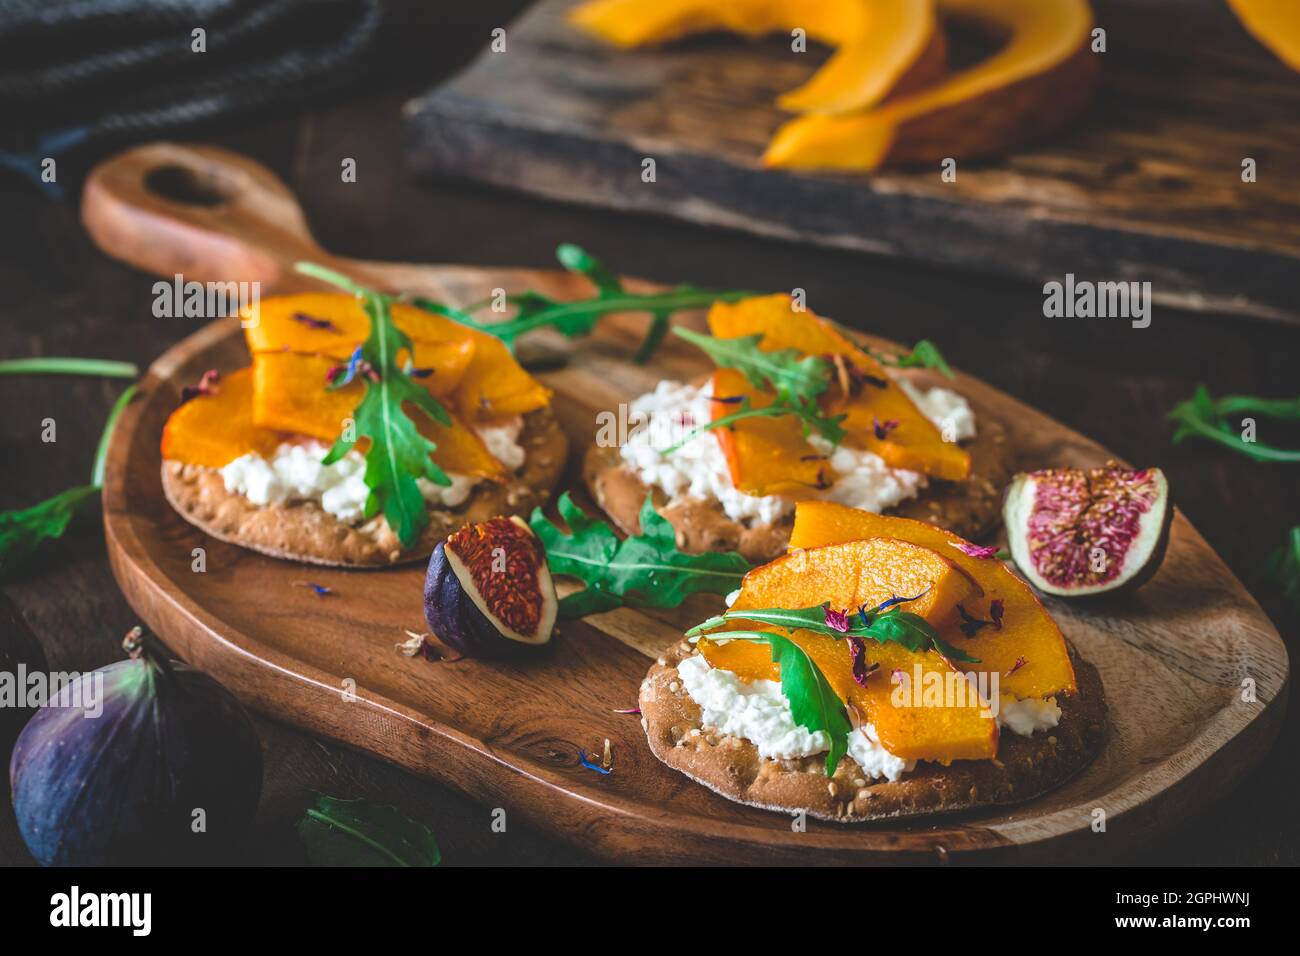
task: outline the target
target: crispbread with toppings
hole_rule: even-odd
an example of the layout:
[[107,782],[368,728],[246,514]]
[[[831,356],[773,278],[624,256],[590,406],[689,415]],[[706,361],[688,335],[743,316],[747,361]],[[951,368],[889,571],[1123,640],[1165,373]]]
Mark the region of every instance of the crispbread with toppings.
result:
[[[995,421],[981,420],[976,437],[963,444],[972,457],[972,475],[962,482],[931,480],[918,497],[901,503],[885,513],[927,521],[969,539],[978,540],[998,523],[1003,490],[1014,470],[1004,426]],[[752,562],[760,563],[775,558],[786,549],[793,521],[793,513],[778,522],[747,525],[728,517],[718,502],[693,499],[669,503],[661,491],[654,489],[655,506],[674,527],[685,551],[737,551]],[[650,489],[626,465],[617,447],[592,445],[584,456],[583,477],[595,501],[625,533],[639,533],[639,511]],[[695,440],[713,440],[706,433]]]
[[923,761],[897,781],[871,780],[851,757],[845,755],[832,778],[825,775],[825,754],[784,760],[761,758],[754,744],[739,737],[713,733],[701,725],[701,710],[684,688],[675,665],[696,651],[683,641],[652,666],[640,688],[639,705],[650,748],[663,763],[730,800],[763,809],[791,812],[803,811],[820,819],[850,823],[951,812],[1025,801],[1060,785],[1088,764],[1100,750],[1105,734],[1105,699],[1099,673],[1070,647],[1078,684],[1078,694],[1056,697],[1062,712],[1058,727],[1025,738],[1008,731],[1000,735],[997,759],[954,761],[949,767]]
[[337,567],[383,567],[427,558],[437,543],[462,526],[499,515],[525,514],[546,501],[562,472],[567,451],[567,440],[549,408],[526,413],[519,440],[527,455],[519,471],[500,484],[486,481],[474,486],[467,501],[454,508],[429,508],[429,521],[415,545],[405,549],[381,515],[355,526],[344,523],[310,500],[258,506],[239,493],[226,489],[220,470],[165,460],[162,465],[162,486],[168,501],[185,519],[213,537],[279,558]]

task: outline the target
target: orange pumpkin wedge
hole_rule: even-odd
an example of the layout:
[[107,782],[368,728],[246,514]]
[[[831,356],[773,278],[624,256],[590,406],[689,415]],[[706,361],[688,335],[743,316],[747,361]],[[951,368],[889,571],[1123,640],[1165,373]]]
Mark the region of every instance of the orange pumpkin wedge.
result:
[[[790,415],[744,419],[728,427],[719,427],[695,440],[717,440],[727,461],[733,484],[738,490],[751,495],[794,494],[828,486],[830,475],[827,463],[805,439],[800,421]],[[725,417],[739,407],[738,403],[716,399],[749,398],[754,407],[765,408],[773,402],[773,396],[753,387],[743,373],[730,369],[717,369],[714,374],[711,385],[713,421]]]
[[690,0],[592,0],[571,10],[569,20],[583,30],[619,47],[630,48],[673,41],[689,34],[725,30],[755,39],[769,33],[802,29],[810,38],[838,49],[804,86],[780,96],[777,104],[789,111],[839,112],[867,108],[890,95],[931,84],[941,77],[947,62],[946,43],[935,16],[933,0]]
[[162,432],[161,451],[162,459],[219,469],[244,454],[271,455],[288,436],[277,431],[257,426],[252,418],[253,369],[244,368],[223,376],[217,381],[215,393],[196,396],[178,407],[169,417]]
[[[288,352],[260,352],[253,355],[254,381],[254,421],[261,426],[329,439],[338,435],[343,420],[349,417],[364,395],[364,386],[360,379],[338,389],[327,389],[329,372],[341,363],[329,356]],[[417,380],[436,396],[443,398],[456,389],[473,360],[475,345],[469,339],[445,343],[416,343],[415,367],[428,370],[428,375]]]
[[1300,71],[1300,6],[1293,0],[1227,0],[1230,7],[1248,31],[1293,70]]
[[776,131],[762,159],[766,167],[871,171],[892,163],[937,162],[946,157],[966,158],[1001,152],[1068,122],[1092,97],[1099,57],[1089,49],[1094,19],[1087,0],[938,0],[942,16],[987,23],[1009,38],[995,54],[966,68],[951,72],[938,82],[863,111],[831,115],[807,115],[788,122]]
[[[878,454],[890,467],[915,471],[946,480],[962,480],[970,476],[971,456],[955,443],[947,441],[872,356],[857,346],[828,321],[807,310],[795,310],[788,295],[776,294],[745,299],[734,303],[715,303],[708,314],[709,329],[716,338],[732,338],[761,334],[760,348],[766,351],[793,349],[809,355],[844,357],[857,370],[870,378],[856,395],[845,396],[836,386],[827,399],[834,412],[847,414],[843,424],[848,433],[847,443]],[[881,439],[876,436],[876,423],[896,422]]]
[[[418,367],[436,369],[431,379],[450,376],[450,369],[459,365],[455,386],[446,388],[428,383],[434,394],[449,396],[449,401],[466,420],[475,421],[518,415],[547,406],[551,393],[523,369],[501,340],[426,310],[403,303],[392,304],[393,323],[411,339],[416,353],[412,362]],[[369,320],[357,298],[346,294],[309,293],[268,298],[261,302],[256,314],[244,313],[246,341],[251,352],[293,352],[326,356],[343,362],[369,335]],[[468,362],[451,362],[456,350],[473,349]],[[446,370],[437,363],[441,360],[453,363]]]
[[[997,727],[962,673],[933,650],[916,654],[897,644],[866,641],[866,663],[879,665],[862,686],[853,677],[851,648],[846,640],[798,630],[790,637],[812,657],[838,696],[874,726],[883,746],[898,757],[947,763],[957,759],[985,759],[996,755]],[[905,607],[938,625],[952,617],[957,603],[977,596],[980,589],[944,556],[898,539],[874,538],[791,553],[747,574],[733,610],[764,607],[810,607],[826,601],[836,610],[875,607],[892,596],[925,594]],[[745,679],[780,679],[767,645],[746,641],[723,641],[718,637],[699,641],[700,652],[712,666],[732,671]],[[950,695],[927,706],[902,706],[896,699],[895,671],[903,671],[909,682],[916,680],[919,667],[921,687],[938,685]],[[909,695],[904,704],[918,703]]]
[[[255,424],[253,416],[256,368],[243,368],[219,379],[215,394],[197,396],[176,409],[164,426],[161,449],[163,459],[219,469],[244,454],[253,453],[269,458],[282,442],[293,440],[295,433],[332,442],[342,430],[342,420],[348,417],[362,393],[340,399],[336,410],[342,413],[330,430],[320,429],[314,432],[298,428],[271,429]],[[468,476],[497,479],[504,475],[504,466],[492,456],[477,434],[453,416],[451,426],[440,425],[418,410],[412,410],[419,431],[438,446],[432,459],[445,470]],[[302,413],[302,425],[310,427],[319,410],[315,407]],[[363,437],[357,448],[363,452],[369,443]]]
[[984,595],[962,606],[972,615],[988,620],[992,601],[1003,602],[1003,628],[983,627],[970,639],[954,627],[944,628],[943,638],[981,661],[973,665],[961,665],[972,673],[999,673],[1000,691],[1021,698],[1076,692],[1075,676],[1062,632],[1028,585],[996,558],[977,558],[964,554],[956,545],[969,545],[963,538],[924,522],[898,517],[882,516],[825,501],[798,502],[789,548],[818,548],[833,544],[886,535],[929,548],[950,559],[979,585]]

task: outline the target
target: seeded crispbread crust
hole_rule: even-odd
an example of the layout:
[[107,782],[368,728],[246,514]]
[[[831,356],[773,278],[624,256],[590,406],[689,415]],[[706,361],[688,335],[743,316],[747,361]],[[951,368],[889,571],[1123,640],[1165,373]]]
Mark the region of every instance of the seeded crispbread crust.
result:
[[[969,539],[978,539],[996,526],[1000,516],[1003,491],[1013,472],[1005,428],[999,422],[982,420],[976,437],[963,444],[972,456],[972,477],[962,482],[932,480],[920,495],[886,512],[933,523]],[[681,547],[688,552],[737,551],[752,562],[763,563],[785,552],[793,525],[793,513],[774,524],[759,523],[749,526],[729,518],[716,501],[686,500],[670,504],[659,489],[653,489],[656,508],[674,527]],[[617,447],[592,446],[584,454],[584,479],[595,501],[626,534],[639,533],[639,512],[650,489],[626,467]],[[697,440],[711,440],[706,434]]]
[[897,782],[872,781],[851,757],[844,757],[832,778],[824,776],[825,754],[785,761],[761,758],[753,744],[742,738],[708,732],[700,724],[701,711],[681,684],[675,664],[696,651],[684,641],[652,667],[641,685],[639,704],[651,751],[664,763],[728,799],[754,807],[785,812],[806,811],[809,815],[830,821],[848,823],[936,814],[1025,801],[1060,785],[1088,764],[1100,750],[1106,734],[1104,691],[1097,670],[1070,649],[1079,691],[1075,696],[1057,695],[1062,714],[1058,727],[1026,738],[1005,730],[1001,735],[997,760],[956,761],[949,767],[923,762]]
[[467,523],[479,522],[498,515],[526,514],[547,500],[563,470],[568,442],[549,408],[525,414],[519,441],[527,453],[523,467],[505,483],[483,482],[476,486],[465,503],[452,509],[429,509],[430,521],[416,545],[404,549],[381,515],[357,526],[345,524],[313,502],[294,502],[264,506],[255,505],[238,492],[227,491],[219,470],[169,461],[162,463],[162,484],[168,503],[188,521],[215,538],[279,558],[337,567],[383,567],[427,558],[438,542]]

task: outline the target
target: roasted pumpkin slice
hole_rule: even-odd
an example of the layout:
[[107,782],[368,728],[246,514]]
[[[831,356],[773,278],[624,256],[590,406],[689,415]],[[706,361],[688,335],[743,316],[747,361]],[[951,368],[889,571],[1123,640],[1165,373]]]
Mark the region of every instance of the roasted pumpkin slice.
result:
[[870,171],[889,163],[936,162],[945,157],[963,158],[1000,152],[1067,122],[1091,98],[1098,58],[1089,50],[1093,19],[1087,0],[938,0],[940,12],[947,18],[977,21],[1008,35],[997,53],[967,68],[950,73],[945,79],[863,112],[799,117],[779,128],[763,157],[765,165],[783,168]]
[[[415,367],[435,369],[427,383],[435,395],[446,395],[463,417],[472,421],[522,414],[547,406],[551,393],[526,372],[499,339],[441,316],[407,304],[396,303],[391,307],[394,324],[411,338],[416,353],[412,360]],[[271,297],[261,302],[256,317],[246,315],[245,337],[251,352],[296,352],[346,360],[369,334],[369,320],[355,296],[325,293]],[[438,378],[456,382],[444,388]]]
[[993,620],[992,603],[1001,602],[1001,628],[991,625],[980,627],[971,638],[953,626],[942,629],[945,639],[981,661],[975,665],[961,665],[971,672],[999,673],[1000,689],[1019,698],[1048,696],[1076,691],[1075,676],[1062,632],[1028,585],[997,559],[970,557],[957,546],[970,546],[964,539],[927,523],[905,518],[882,516],[824,501],[798,502],[790,549],[812,548],[886,535],[935,550],[954,562],[980,586],[983,596],[963,601],[963,609],[980,620]]
[[[724,453],[734,486],[743,493],[760,496],[774,494],[797,494],[828,486],[831,475],[828,464],[805,439],[800,421],[793,417],[782,416],[745,419],[713,430],[711,435],[703,435],[694,440],[717,440]],[[748,398],[754,407],[768,407],[773,399],[771,395],[753,387],[743,374],[731,369],[717,369],[711,383],[713,420],[723,418],[737,409],[739,399]]]
[[[329,439],[338,435],[343,420],[349,417],[364,395],[364,386],[360,379],[338,389],[327,389],[329,373],[340,363],[328,356],[285,352],[260,352],[253,355],[254,383],[254,421],[261,426]],[[471,340],[444,343],[416,343],[415,365],[426,373],[418,380],[436,396],[443,397],[455,390],[472,362],[476,347]]]
[[792,111],[836,112],[870,107],[893,93],[922,87],[940,78],[946,66],[946,45],[934,13],[935,0],[676,0],[593,0],[574,9],[569,17],[575,25],[612,44],[626,48],[672,41],[693,33],[724,30],[755,38],[771,32],[803,29],[808,37],[838,49],[805,85],[778,98],[779,106]]
[[1300,70],[1300,5],[1294,0],[1228,0],[1230,6],[1247,30],[1293,70]]
[[[271,297],[261,301],[255,313],[248,309],[241,313],[246,341],[251,352],[274,351],[290,351],[324,355],[341,360],[347,359],[369,335],[369,320],[359,299],[352,295],[333,293],[305,293]],[[449,319],[406,304],[395,303],[391,311],[394,324],[415,342],[457,342],[476,335],[474,331]]]
[[485,333],[475,333],[475,355],[450,398],[459,414],[467,421],[484,421],[523,414],[548,406],[551,392],[525,371],[503,342]]
[[450,425],[443,425],[407,405],[407,410],[412,414],[419,432],[438,446],[432,456],[433,460],[447,472],[493,480],[502,480],[507,472],[505,466],[491,454],[478,434],[453,413]]
[[[766,351],[793,349],[810,355],[839,356],[853,367],[851,390],[847,394],[836,384],[823,402],[835,413],[844,413],[849,443],[879,455],[891,467],[916,471],[938,478],[957,481],[970,477],[971,457],[956,443],[948,442],[872,356],[854,344],[831,323],[807,310],[795,310],[788,295],[778,294],[745,299],[734,303],[715,303],[707,318],[714,337],[731,338],[761,334],[760,347]],[[887,424],[888,428],[877,435],[877,426]]]
[[211,468],[221,468],[245,454],[271,455],[288,436],[275,430],[257,426],[253,420],[253,369],[245,368],[220,377],[214,393],[196,396],[178,407],[168,418],[162,433],[161,451],[162,459]]
[[[337,403],[335,411],[341,413],[330,430],[308,431],[322,422],[320,409],[300,408],[291,410],[295,427],[271,428],[256,425],[253,419],[255,368],[244,368],[218,380],[216,393],[196,397],[177,408],[164,426],[161,449],[163,459],[218,469],[244,454],[253,453],[269,458],[281,444],[303,434],[329,443],[339,435],[343,423],[361,396],[358,389],[354,399],[347,398],[345,390],[323,395],[346,397],[325,399]],[[504,466],[492,456],[478,435],[453,415],[451,426],[440,425],[418,410],[409,408],[420,432],[437,445],[433,460],[448,472],[498,480],[505,474]],[[369,442],[363,436],[357,448],[364,451]]]
[[[997,728],[986,707],[963,674],[936,652],[915,653],[897,644],[866,641],[866,664],[878,665],[862,685],[854,678],[852,652],[847,641],[800,630],[791,637],[811,655],[839,697],[875,727],[885,749],[902,758],[940,761],[989,758],[996,754]],[[876,538],[793,552],[747,574],[732,609],[810,607],[826,601],[837,611],[876,606],[894,596],[923,595],[905,606],[938,627],[952,619],[957,604],[974,598],[980,590],[948,557],[897,539]],[[780,679],[767,645],[744,641],[725,642],[719,639],[699,641],[700,650],[711,665],[732,671],[744,678]],[[915,692],[896,697],[895,671],[906,675],[909,689],[919,679]],[[937,685],[944,696],[924,698],[920,691]]]
[[957,618],[957,604],[974,600],[982,593],[979,587],[949,556],[903,540],[884,536],[792,551],[747,573],[731,610],[766,607],[802,608],[829,602],[832,609],[854,611],[865,605],[869,610],[894,597],[915,597],[903,609],[922,616],[937,627]]

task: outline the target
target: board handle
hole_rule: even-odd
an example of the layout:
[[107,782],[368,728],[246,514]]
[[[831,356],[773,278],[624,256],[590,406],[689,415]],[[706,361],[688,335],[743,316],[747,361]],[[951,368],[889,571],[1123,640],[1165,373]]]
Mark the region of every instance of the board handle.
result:
[[314,284],[292,271],[294,263],[305,258],[332,267],[342,261],[326,253],[311,236],[303,211],[286,185],[271,170],[245,157],[213,146],[151,143],[119,153],[100,163],[89,174],[83,191],[81,211],[84,226],[101,250],[142,270],[162,276],[182,275],[186,281],[259,281],[267,292]]

